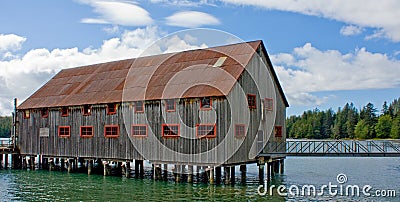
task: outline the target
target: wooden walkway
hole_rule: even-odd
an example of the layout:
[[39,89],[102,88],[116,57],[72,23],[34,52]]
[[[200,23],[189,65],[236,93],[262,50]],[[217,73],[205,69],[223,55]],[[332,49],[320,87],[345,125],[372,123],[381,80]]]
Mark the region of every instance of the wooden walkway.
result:
[[0,154],[16,154],[18,153],[17,149],[15,149],[13,144],[11,140],[0,140]]
[[[263,151],[259,156],[283,155],[288,156],[308,156],[331,157],[400,157],[400,140],[363,140],[365,141],[357,140],[305,140],[287,139],[287,142],[271,142],[267,144]],[[287,151],[285,152],[277,152],[275,151]]]

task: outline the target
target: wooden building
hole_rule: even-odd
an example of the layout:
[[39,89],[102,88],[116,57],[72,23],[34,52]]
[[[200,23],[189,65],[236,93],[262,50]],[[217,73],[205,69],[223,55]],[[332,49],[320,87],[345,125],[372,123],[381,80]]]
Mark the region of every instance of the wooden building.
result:
[[18,127],[18,144],[21,154],[26,156],[39,155],[46,157],[101,159],[121,161],[140,160],[148,160],[155,164],[199,165],[205,166],[237,165],[257,162],[259,154],[268,142],[284,142],[286,138],[285,125],[286,108],[288,104],[262,41],[254,41],[217,47],[150,56],[66,69],[61,71],[21,104],[17,107]]

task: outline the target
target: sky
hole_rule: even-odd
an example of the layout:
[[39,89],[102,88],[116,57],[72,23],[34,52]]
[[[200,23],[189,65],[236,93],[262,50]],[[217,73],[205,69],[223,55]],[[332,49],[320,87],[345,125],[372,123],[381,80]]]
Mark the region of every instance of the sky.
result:
[[[97,63],[137,57],[145,55],[215,46],[237,41],[263,40],[290,106],[287,110],[287,115],[300,115],[303,111],[317,108],[321,110],[342,108],[347,102],[353,102],[358,109],[370,102],[380,109],[384,101],[390,102],[400,97],[400,0],[325,0],[196,0],[142,0],[130,1],[108,0],[0,0],[0,115],[10,115],[13,108],[13,98],[18,98],[20,103],[62,69]],[[159,39],[165,39],[164,47],[148,48]]]

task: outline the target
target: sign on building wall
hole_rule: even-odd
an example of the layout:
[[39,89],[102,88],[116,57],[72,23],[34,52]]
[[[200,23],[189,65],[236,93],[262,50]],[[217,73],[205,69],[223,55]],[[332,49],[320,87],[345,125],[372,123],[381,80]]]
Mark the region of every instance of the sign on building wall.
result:
[[39,137],[49,137],[49,128],[40,128],[39,133]]

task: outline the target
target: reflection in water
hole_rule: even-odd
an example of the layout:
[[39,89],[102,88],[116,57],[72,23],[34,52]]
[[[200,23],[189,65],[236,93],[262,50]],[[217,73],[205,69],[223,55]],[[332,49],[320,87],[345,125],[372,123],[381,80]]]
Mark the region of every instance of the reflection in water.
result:
[[[291,197],[287,198],[279,197],[275,188],[273,197],[257,195],[258,183],[256,179],[258,171],[256,165],[250,165],[248,169],[248,181],[246,185],[241,185],[238,178],[236,186],[224,185],[211,186],[203,184],[195,184],[155,181],[148,179],[129,179],[122,177],[116,177],[96,175],[88,175],[81,173],[75,173],[39,171],[0,170],[0,195],[1,201],[115,201],[130,201],[193,200],[204,201],[208,200],[249,201],[263,201],[267,200],[282,201],[286,200],[295,201],[305,199],[301,197]],[[282,186],[313,184],[317,187],[330,182],[336,182],[336,175],[344,172],[348,178],[348,183],[361,185],[370,184],[376,189],[382,189],[386,188],[397,189],[397,198],[373,198],[374,201],[399,201],[400,191],[398,187],[400,176],[400,159],[396,158],[333,158],[289,157],[285,163],[285,175],[277,175],[269,185]],[[309,197],[305,200],[333,200],[350,201],[367,200],[369,199],[322,196],[317,198]],[[240,177],[239,172],[236,177]]]

